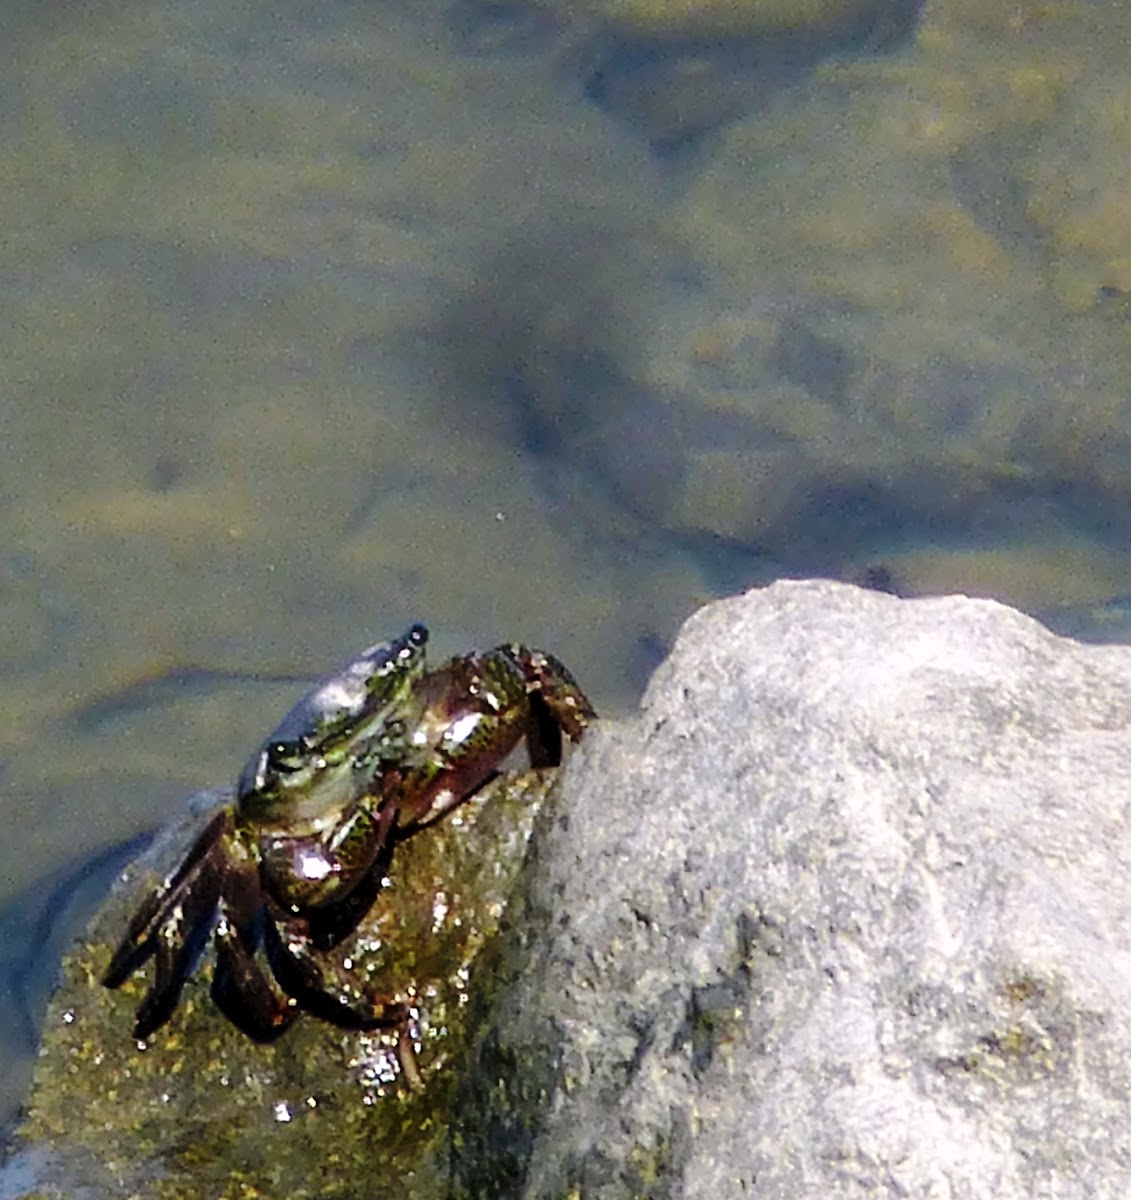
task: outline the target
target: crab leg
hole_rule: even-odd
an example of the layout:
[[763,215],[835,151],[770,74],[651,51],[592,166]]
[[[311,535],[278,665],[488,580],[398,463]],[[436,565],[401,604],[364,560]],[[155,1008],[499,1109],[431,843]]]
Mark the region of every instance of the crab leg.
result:
[[[136,970],[158,951],[158,934],[162,927],[175,917],[184,900],[200,886],[200,877],[213,869],[212,856],[217,844],[221,842],[230,828],[230,809],[224,808],[214,814],[175,873],[145,901],[134,916],[116,949],[102,978],[102,983],[109,988],[117,988]],[[212,896],[211,904],[214,910],[219,891]]]
[[405,751],[403,765],[384,773],[382,785],[390,801],[398,808],[398,840],[402,840],[442,818],[482,788],[499,773],[499,764],[525,738],[531,765],[536,768],[558,766],[562,757],[562,732],[576,741],[596,714],[567,669],[554,656],[513,643],[484,654],[459,657],[424,677],[416,689],[424,711],[420,722],[422,749],[411,747]]
[[138,1040],[146,1039],[167,1020],[177,1006],[183,987],[211,933],[221,889],[220,877],[207,854],[201,861],[190,887],[179,889],[179,899],[145,938],[138,950],[155,958],[154,978],[137,1011],[134,1035]]
[[273,1041],[286,1031],[298,1013],[298,1007],[274,982],[258,961],[237,927],[227,916],[222,916],[215,932],[216,961],[211,988],[212,998],[219,1008],[237,1027],[254,1040],[265,1043]]
[[499,652],[513,663],[524,680],[529,694],[531,712],[526,731],[531,767],[556,766],[561,762],[561,732],[576,742],[597,714],[567,668],[553,655],[516,644],[498,648]]

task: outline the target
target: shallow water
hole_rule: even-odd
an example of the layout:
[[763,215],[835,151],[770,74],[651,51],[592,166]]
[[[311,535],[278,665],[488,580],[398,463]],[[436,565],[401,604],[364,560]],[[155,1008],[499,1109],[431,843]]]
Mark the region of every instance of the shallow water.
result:
[[[0,20],[0,279],[5,316],[0,334],[0,800],[8,835],[0,849],[4,995],[27,997],[27,931],[64,927],[84,864],[158,823],[180,795],[233,776],[306,679],[415,618],[429,622],[437,655],[515,638],[559,652],[605,711],[629,706],[683,617],[707,598],[793,572],[864,578],[879,563],[898,591],[968,590],[1012,600],[1077,636],[1122,637],[1126,628],[1128,444],[1124,230],[1104,216],[1129,129],[1098,96],[1131,89],[1125,65],[1102,49],[1123,36],[1088,5],[1024,24],[1000,6],[926,5],[915,36],[869,39],[858,30],[720,39],[682,30],[661,39],[536,7],[419,1],[408,4],[109,4],[94,10],[11,5]],[[0,1045],[0,1075],[29,1061],[28,1013],[19,1013],[20,1036]],[[1077,194],[1055,192],[1070,157]]]

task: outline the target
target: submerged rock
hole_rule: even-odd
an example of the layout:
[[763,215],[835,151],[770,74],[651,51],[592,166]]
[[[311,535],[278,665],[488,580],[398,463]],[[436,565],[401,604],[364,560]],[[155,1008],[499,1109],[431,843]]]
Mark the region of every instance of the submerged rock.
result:
[[[1127,889],[1131,648],[1081,646],[994,602],[956,598],[905,600],[840,584],[784,582],[704,609],[690,620],[631,721],[598,723],[571,757],[552,798],[509,844],[469,976],[443,1021],[458,1035],[420,1051],[428,1086],[410,1096],[357,1075],[358,1037],[304,1019],[274,1047],[253,1046],[215,1016],[199,981],[180,1014],[144,1054],[129,1039],[131,1000],[94,986],[114,917],[108,909],[76,956],[54,1006],[18,1168],[47,1195],[184,1195],[363,1196],[551,1199],[966,1196],[1123,1198],[1131,1189],[1121,1135],[1131,1114],[1131,889]],[[482,841],[432,831],[406,846],[481,855],[477,886],[495,874],[490,846],[523,808],[529,783],[494,798],[467,814]],[[124,1173],[108,1183],[109,1159]]]
[[886,11],[900,7],[898,0],[722,0],[586,0],[579,6],[575,4],[566,11],[587,11],[595,13],[614,27],[640,33],[705,37],[725,35],[754,36],[784,32],[794,34],[837,30],[866,16],[878,22]]

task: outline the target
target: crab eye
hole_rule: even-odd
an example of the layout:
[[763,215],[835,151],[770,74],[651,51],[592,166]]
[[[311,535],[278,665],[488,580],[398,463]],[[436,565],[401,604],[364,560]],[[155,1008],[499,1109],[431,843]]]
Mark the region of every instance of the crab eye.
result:
[[274,773],[284,775],[293,773],[302,768],[306,761],[306,753],[301,743],[294,741],[280,741],[272,743],[267,749],[266,756],[266,765]]

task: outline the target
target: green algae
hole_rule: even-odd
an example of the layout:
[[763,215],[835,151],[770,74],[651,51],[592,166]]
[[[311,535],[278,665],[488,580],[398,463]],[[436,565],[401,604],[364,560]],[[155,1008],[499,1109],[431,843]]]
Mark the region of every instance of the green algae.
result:
[[113,993],[98,984],[113,942],[140,889],[152,884],[153,865],[135,866],[64,965],[64,978],[48,1014],[44,1045],[19,1142],[63,1164],[63,1188],[81,1179],[102,1195],[129,1194],[130,1189],[163,1200],[207,1194],[225,1199],[265,1196],[345,1198],[371,1196],[375,1178],[404,1200],[437,1196],[444,1171],[457,1061],[471,1033],[469,1020],[492,985],[476,961],[498,931],[536,814],[555,776],[544,770],[502,780],[398,852],[389,885],[347,949],[359,979],[414,1005],[416,1055],[423,1087],[405,1086],[392,1034],[346,1032],[305,1016],[272,1046],[251,1043],[221,1016],[207,994],[207,969],[198,969],[171,1021],[144,1044],[130,1038],[133,1010],[146,986],[144,972]]

